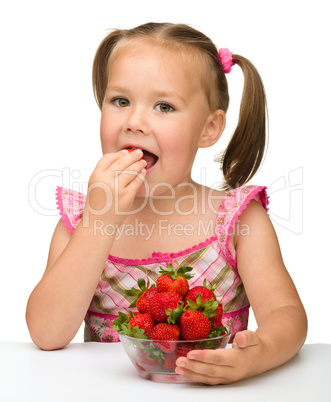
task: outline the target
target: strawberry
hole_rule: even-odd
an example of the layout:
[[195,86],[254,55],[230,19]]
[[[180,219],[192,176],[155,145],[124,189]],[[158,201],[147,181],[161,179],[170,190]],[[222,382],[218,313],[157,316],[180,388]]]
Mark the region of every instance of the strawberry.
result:
[[218,306],[214,312],[218,314],[210,318],[210,320],[214,326],[215,327],[220,327],[223,325],[222,322],[223,311],[223,307],[221,303],[220,302]]
[[182,301],[181,297],[178,293],[172,292],[165,292],[161,293],[157,293],[152,297],[150,302],[151,308],[151,313],[155,321],[160,322],[167,322],[168,315],[167,317],[166,309],[176,309],[177,303]]
[[156,286],[158,292],[174,292],[178,293],[182,298],[186,295],[189,290],[189,285],[187,279],[191,279],[194,275],[187,273],[193,269],[192,267],[179,267],[178,261],[175,261],[177,265],[176,271],[171,263],[170,263],[167,268],[161,268],[160,272],[161,274],[157,280]]
[[150,339],[159,342],[153,342],[153,344],[166,353],[170,353],[174,351],[176,347],[176,343],[171,344],[165,341],[175,341],[179,339],[180,334],[180,330],[178,325],[166,323],[160,323],[155,325],[155,326],[150,333]]
[[193,344],[192,346],[188,345],[185,345],[177,344],[177,348],[174,352],[166,354],[163,363],[164,367],[169,368],[167,369],[174,370],[176,367],[176,360],[180,357],[186,357],[188,352],[193,349]]
[[200,293],[201,295],[201,301],[203,302],[211,300],[215,301],[216,297],[213,291],[204,286],[198,286],[191,288],[186,295],[185,299],[184,300],[185,306],[187,303],[188,299],[195,303],[197,299],[198,294]]
[[179,322],[182,339],[183,338],[187,340],[191,340],[207,338],[211,330],[211,324],[209,320],[202,312],[198,311],[190,310],[186,310],[181,316]]
[[136,306],[140,314],[141,313],[149,313],[151,312],[151,308],[150,303],[152,297],[157,293],[157,289],[156,287],[152,287],[146,291],[138,298],[136,302]]
[[146,371],[146,369],[138,363],[136,363],[137,368],[141,371]]
[[134,327],[139,327],[139,329],[144,330],[145,334],[149,334],[155,325],[155,322],[151,314],[147,313],[143,314],[139,313],[135,315],[130,319],[129,324],[131,330],[132,332]]
[[[136,150],[136,149],[140,149],[141,148],[129,147],[128,148],[124,148],[129,152],[127,153],[130,153]],[[143,159],[143,157],[140,158]]]
[[148,279],[146,284],[145,279],[139,278],[138,281],[138,285],[139,289],[133,288],[129,290],[125,290],[125,294],[129,296],[133,296],[134,298],[133,302],[131,303],[129,307],[137,307],[139,313],[150,313],[150,299],[157,291],[154,284],[150,286]]

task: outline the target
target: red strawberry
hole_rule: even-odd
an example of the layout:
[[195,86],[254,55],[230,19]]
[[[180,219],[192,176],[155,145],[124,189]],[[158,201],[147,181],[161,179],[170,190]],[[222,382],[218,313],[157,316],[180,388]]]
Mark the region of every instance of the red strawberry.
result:
[[207,338],[211,330],[211,324],[208,318],[202,313],[198,311],[190,310],[186,310],[181,316],[179,322],[181,334],[182,338],[189,340],[202,339]]
[[133,302],[131,303],[129,307],[137,307],[139,313],[150,313],[150,309],[149,302],[150,299],[157,291],[154,284],[151,286],[149,286],[149,279],[146,284],[145,279],[139,278],[138,281],[138,285],[139,289],[133,288],[125,290],[125,294],[129,296],[133,296],[134,298]]
[[133,328],[137,326],[145,331],[145,334],[149,334],[155,325],[155,322],[151,314],[147,313],[144,314],[138,313],[131,318],[129,322],[130,328],[132,332]]
[[136,363],[137,368],[141,371],[146,371],[146,369],[142,366],[140,364]]
[[176,351],[173,352],[165,355],[165,358],[163,363],[164,367],[168,369],[173,370],[176,368],[176,361],[178,357],[177,356]]
[[166,354],[163,363],[164,367],[169,368],[167,369],[174,370],[176,367],[176,361],[180,356],[186,357],[188,352],[193,349],[193,344],[192,346],[188,345],[185,345],[177,344],[177,349],[173,352],[169,354]]
[[201,301],[204,302],[210,300],[216,301],[216,297],[213,291],[209,289],[204,286],[197,286],[192,288],[191,288],[187,294],[184,300],[185,306],[187,303],[187,299],[188,299],[195,303],[198,295],[200,292],[201,296]]
[[222,325],[223,307],[221,303],[220,303],[215,311],[215,313],[217,313],[218,314],[210,318],[210,320],[213,324],[215,328],[217,327],[221,327],[223,324]]
[[[136,150],[137,149],[141,149],[139,148],[130,147],[128,148],[124,148],[130,153]],[[140,158],[143,159],[143,158],[144,157]]]
[[150,333],[150,339],[160,342],[153,342],[153,344],[166,353],[170,353],[174,351],[176,347],[176,343],[175,342],[171,344],[165,341],[175,341],[179,339],[180,334],[180,330],[178,325],[166,323],[158,323],[153,329]]
[[154,319],[158,322],[167,322],[168,317],[166,313],[166,309],[172,309],[172,310],[176,309],[178,302],[183,301],[181,297],[178,293],[172,292],[165,292],[161,293],[156,293],[152,298],[150,302],[151,308],[151,313]]
[[136,304],[137,310],[138,308],[139,313],[149,313],[151,312],[150,307],[150,302],[152,297],[157,293],[157,289],[154,287],[150,289],[149,289],[146,291],[137,299]]
[[156,282],[158,292],[174,292],[178,293],[182,298],[186,295],[189,290],[189,285],[187,279],[191,279],[194,275],[187,273],[193,269],[192,267],[179,267],[178,261],[175,261],[177,265],[176,271],[170,262],[167,268],[161,268],[160,272],[161,276],[157,280],[157,284]]

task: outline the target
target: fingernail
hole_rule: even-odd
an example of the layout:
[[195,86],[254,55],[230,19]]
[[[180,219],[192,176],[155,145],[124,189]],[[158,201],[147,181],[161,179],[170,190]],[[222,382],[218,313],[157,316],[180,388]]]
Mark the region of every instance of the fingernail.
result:
[[135,153],[142,154],[142,150],[140,149],[135,149],[134,151]]
[[188,354],[187,357],[188,359],[192,360],[196,359],[196,356],[194,355]]
[[178,368],[175,370],[177,374],[183,375],[184,374],[184,370],[180,368]]
[[120,151],[121,153],[126,154],[130,152],[126,149],[124,149]]
[[176,366],[181,367],[185,367],[185,364],[182,362],[181,362]]

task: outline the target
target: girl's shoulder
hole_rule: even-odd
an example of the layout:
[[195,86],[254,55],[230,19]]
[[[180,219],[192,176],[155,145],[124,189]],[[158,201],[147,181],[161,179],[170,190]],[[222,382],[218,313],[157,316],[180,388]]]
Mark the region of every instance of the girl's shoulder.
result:
[[217,212],[218,218],[225,217],[232,220],[239,217],[253,199],[254,200],[261,204],[266,211],[268,211],[269,198],[267,194],[267,186],[248,185],[239,187],[226,191],[221,191],[212,189],[208,189],[208,201],[210,208]]
[[[235,241],[237,224],[239,221],[241,216],[250,203],[256,201],[268,212],[269,198],[267,194],[267,187],[265,186],[247,185],[247,186],[238,187],[225,192],[224,192],[221,203],[220,202],[215,227],[217,236],[222,252],[226,257],[228,262],[235,268],[237,264],[236,259]],[[241,231],[246,228],[241,227]]]
[[251,201],[255,200],[263,206],[266,211],[268,211],[269,198],[266,191],[267,187],[266,186],[248,185],[246,186],[238,187],[225,192],[223,200],[220,205],[219,213],[223,215],[230,215],[233,213],[238,217],[246,208]]

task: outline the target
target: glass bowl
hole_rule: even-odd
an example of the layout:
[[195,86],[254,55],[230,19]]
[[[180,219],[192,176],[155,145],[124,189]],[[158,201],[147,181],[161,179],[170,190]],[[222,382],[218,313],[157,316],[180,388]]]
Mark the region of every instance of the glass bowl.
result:
[[227,333],[218,337],[187,341],[188,340],[168,341],[163,341],[135,338],[123,334],[119,334],[120,340],[128,356],[141,377],[150,380],[160,382],[169,382],[182,383],[191,381],[183,376],[176,374],[174,370],[176,366],[175,361],[181,356],[185,356],[190,350],[205,349],[215,349],[226,348],[231,336],[231,331],[229,327],[226,327]]

